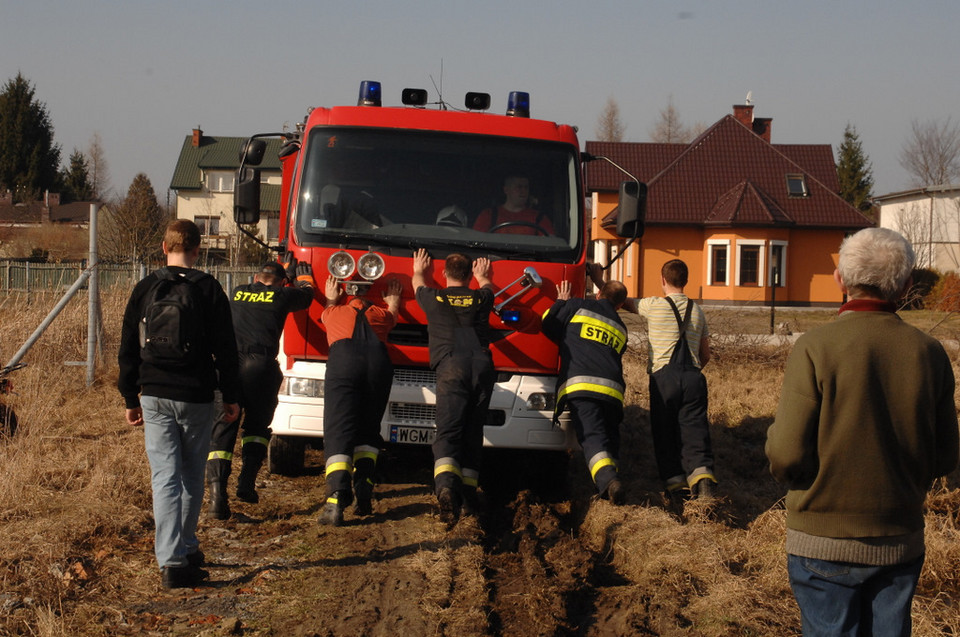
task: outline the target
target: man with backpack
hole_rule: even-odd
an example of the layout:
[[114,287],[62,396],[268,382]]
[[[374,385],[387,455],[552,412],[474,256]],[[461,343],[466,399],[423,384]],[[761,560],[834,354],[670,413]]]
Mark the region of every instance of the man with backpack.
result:
[[326,501],[318,521],[322,525],[340,526],[343,522],[343,510],[355,500],[355,514],[363,516],[372,514],[372,499],[376,464],[383,442],[380,432],[381,421],[389,398],[393,377],[393,365],[385,345],[388,333],[395,326],[400,304],[401,284],[396,278],[389,281],[383,293],[385,308],[358,294],[351,296],[343,304],[339,280],[329,275],[325,287],[326,307],[321,318],[326,330],[329,349],[324,398],[324,438]]
[[118,388],[125,402],[127,424],[144,428],[145,449],[151,470],[155,532],[155,556],[162,570],[161,583],[166,588],[194,587],[207,577],[196,533],[204,490],[204,468],[214,417],[214,391],[219,387],[223,397],[226,420],[235,420],[239,414],[239,385],[237,371],[237,353],[228,300],[216,278],[192,268],[199,257],[201,237],[199,229],[191,220],[179,219],[168,224],[162,245],[168,264],[140,281],[134,288],[124,312],[118,358],[119,368]]
[[681,259],[671,259],[661,267],[661,282],[665,297],[640,298],[636,303],[638,313],[647,319],[649,354],[648,362],[651,429],[659,474],[671,499],[689,488],[692,495],[698,498],[711,498],[715,492],[714,461],[707,417],[708,394],[706,380],[700,369],[710,360],[711,352],[705,316],[701,308],[683,293],[688,279],[688,267]]
[[627,329],[617,313],[626,300],[626,287],[618,281],[610,281],[603,284],[596,299],[571,298],[572,285],[568,280],[557,285],[558,299],[542,316],[542,332],[560,347],[560,369],[557,381],[557,402],[554,419],[556,423],[564,409],[570,409],[571,421],[582,449],[587,466],[599,494],[615,505],[624,504],[626,493],[619,477],[620,426],[623,416],[624,382],[621,358],[626,347]]
[[[242,428],[241,453],[242,464],[237,483],[236,495],[242,502],[257,503],[256,478],[266,457],[271,433],[270,427],[278,402],[278,393],[283,377],[277,358],[281,333],[288,313],[308,308],[314,299],[314,282],[310,263],[299,262],[291,256],[285,268],[278,262],[266,262],[251,283],[237,286],[231,292],[230,304],[239,357],[239,373],[241,385]],[[227,519],[231,516],[226,489],[232,466],[233,454],[241,419],[227,420],[218,415],[213,430],[206,468],[206,479],[209,492],[208,514],[216,519]]]

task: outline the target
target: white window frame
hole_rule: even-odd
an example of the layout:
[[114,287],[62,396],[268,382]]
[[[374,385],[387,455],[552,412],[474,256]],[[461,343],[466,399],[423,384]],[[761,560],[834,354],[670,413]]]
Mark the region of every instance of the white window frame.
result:
[[208,171],[206,174],[206,186],[208,191],[221,193],[234,191],[235,173],[232,171]]
[[[731,270],[730,266],[731,256],[731,241],[728,239],[712,239],[707,241],[708,251],[707,273],[708,285],[718,285],[729,286]],[[714,281],[713,277],[714,271],[714,246],[722,246],[726,248],[725,280],[721,282]]]
[[752,288],[754,286],[741,286],[741,280],[742,247],[759,247],[759,255],[757,288],[761,288],[765,287],[766,248],[767,240],[754,240],[742,239],[737,241],[737,259],[735,279],[735,285],[738,287],[748,287]]
[[[782,265],[780,275],[780,281],[778,287],[786,287],[787,283],[787,276],[788,242],[780,240],[771,240],[769,249],[770,253],[769,263],[771,268],[774,265],[773,260],[773,246],[782,246]],[[775,282],[771,278],[770,285],[773,286]]]

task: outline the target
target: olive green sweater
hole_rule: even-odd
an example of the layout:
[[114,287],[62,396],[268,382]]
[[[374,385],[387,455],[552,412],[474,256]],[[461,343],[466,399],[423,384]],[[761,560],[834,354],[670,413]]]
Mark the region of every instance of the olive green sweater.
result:
[[924,499],[934,479],[952,471],[958,462],[958,424],[954,399],[954,375],[948,358],[940,342],[907,324],[891,311],[874,311],[885,305],[877,302],[854,301],[844,306],[837,320],[800,336],[788,360],[776,419],[768,431],[766,451],[773,477],[787,485],[787,527],[793,531],[793,543],[805,538],[808,558],[837,559],[837,553],[818,554],[816,545],[809,551],[812,538],[887,538],[894,543],[922,536]]

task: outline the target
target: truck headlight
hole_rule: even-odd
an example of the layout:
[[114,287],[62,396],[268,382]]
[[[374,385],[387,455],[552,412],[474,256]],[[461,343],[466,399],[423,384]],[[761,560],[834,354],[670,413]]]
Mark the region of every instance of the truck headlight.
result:
[[328,260],[327,265],[328,270],[335,278],[343,280],[351,276],[355,270],[356,264],[354,258],[348,252],[341,250],[331,255]]
[[383,273],[385,269],[385,262],[381,256],[373,252],[368,252],[360,257],[357,268],[361,277],[367,280],[372,281],[378,279]]
[[528,396],[526,403],[527,408],[536,411],[553,411],[556,406],[556,393],[533,393]]
[[290,377],[285,380],[287,395],[313,398],[322,398],[324,395],[324,381],[320,379]]

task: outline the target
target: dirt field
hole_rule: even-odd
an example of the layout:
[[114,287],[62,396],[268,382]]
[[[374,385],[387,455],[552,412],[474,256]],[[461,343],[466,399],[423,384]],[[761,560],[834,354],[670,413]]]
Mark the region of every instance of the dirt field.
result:
[[[382,457],[373,516],[357,519],[349,509],[343,528],[320,527],[316,522],[324,497],[322,450],[308,449],[305,474],[288,478],[260,473],[258,505],[231,500],[235,515],[227,521],[202,519],[199,532],[211,580],[195,590],[163,590],[153,556],[153,526],[142,432],[123,425],[114,369],[104,369],[94,388],[84,388],[81,371],[63,367],[62,361],[83,358],[83,306],[49,333],[16,379],[22,430],[13,443],[0,443],[0,467],[6,476],[0,499],[0,635],[198,635],[291,636],[420,635],[476,636],[557,635],[759,636],[799,635],[799,614],[789,589],[785,567],[783,491],[769,476],[762,447],[777,401],[784,350],[737,342],[720,351],[707,370],[711,391],[711,424],[720,483],[718,499],[671,508],[662,498],[650,447],[643,352],[632,345],[625,358],[628,381],[622,457],[628,504],[619,508],[594,498],[583,460],[576,453],[565,462],[508,452],[491,453],[484,459],[483,513],[449,528],[440,521],[431,489],[429,448],[389,449]],[[914,605],[914,635],[960,634],[960,481],[956,472],[936,486],[929,501],[927,562]],[[0,349],[5,356],[38,322],[31,316]],[[0,304],[0,318],[16,325]]]

